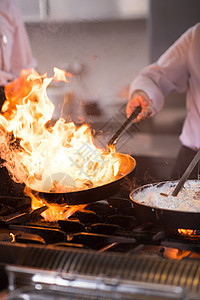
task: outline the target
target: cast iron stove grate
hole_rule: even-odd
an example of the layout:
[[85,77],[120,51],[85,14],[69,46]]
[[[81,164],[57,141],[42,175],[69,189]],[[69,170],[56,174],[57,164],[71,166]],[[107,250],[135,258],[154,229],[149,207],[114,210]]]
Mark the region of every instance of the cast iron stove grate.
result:
[[[23,288],[24,284],[35,291],[36,283],[48,293],[49,285],[48,281],[52,283],[53,292],[57,293],[59,288],[61,293],[73,294],[73,286],[77,299],[84,290],[88,299],[111,299],[112,290],[119,293],[125,299],[163,299],[159,292],[163,285],[172,292],[165,295],[166,299],[185,299],[185,293],[194,299],[200,292],[199,278],[200,266],[199,246],[200,242],[198,235],[194,243],[178,236],[176,231],[163,229],[150,223],[143,224],[135,218],[133,205],[129,199],[114,197],[88,204],[84,210],[78,211],[67,220],[55,222],[45,222],[40,214],[45,208],[39,209],[33,212],[30,209],[30,199],[25,199],[20,211],[6,215],[1,216],[0,245],[2,270],[8,274],[10,291]],[[153,290],[153,298],[134,298],[132,293],[137,285],[137,292],[141,293],[141,286],[143,282],[143,291],[148,294]],[[96,298],[94,290],[87,287],[95,282],[96,290],[102,295]],[[81,282],[87,285],[81,290],[78,286]],[[146,289],[146,283],[150,284],[148,292]],[[126,287],[126,293],[121,291]],[[111,294],[107,295],[108,289]],[[114,292],[113,296],[118,297]],[[179,289],[175,293],[177,286]],[[42,285],[40,281],[44,281]]]

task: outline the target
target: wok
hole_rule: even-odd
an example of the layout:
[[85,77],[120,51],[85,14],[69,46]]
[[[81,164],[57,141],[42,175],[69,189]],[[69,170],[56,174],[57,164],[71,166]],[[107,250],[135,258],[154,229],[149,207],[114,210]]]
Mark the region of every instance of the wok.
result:
[[[106,198],[112,196],[117,193],[120,189],[124,181],[132,175],[136,165],[135,159],[128,155],[119,153],[113,153],[113,155],[117,155],[120,159],[120,166],[118,174],[120,174],[117,179],[106,184],[87,189],[77,191],[69,192],[53,193],[41,191],[31,191],[35,194],[49,203],[63,205],[74,205],[85,204]],[[132,113],[130,116],[122,125],[112,137],[109,141],[107,145],[109,150],[109,146],[115,145],[120,135],[125,129],[128,125],[132,123],[133,119],[137,117],[137,115],[141,112],[141,108],[139,105]]]
[[117,193],[120,189],[124,181],[132,175],[136,165],[136,162],[134,158],[130,156],[125,154],[117,153],[118,156],[121,160],[119,174],[123,174],[113,181],[103,185],[91,188],[78,191],[69,192],[53,193],[40,191],[36,191],[32,190],[33,194],[37,194],[39,197],[52,204],[66,205],[66,204],[70,205],[74,205],[85,204],[112,196]]
[[[196,229],[200,229],[200,213],[196,212],[189,212],[181,210],[165,209],[141,203],[135,200],[137,194],[142,192],[146,189],[152,186],[162,187],[166,182],[170,182],[175,188],[177,181],[166,181],[164,182],[147,184],[134,190],[130,193],[130,198],[133,202],[136,217],[141,220],[145,222],[150,222],[154,224],[160,225],[165,228],[165,227],[170,228]],[[188,180],[188,183],[194,183],[200,181],[194,180]]]

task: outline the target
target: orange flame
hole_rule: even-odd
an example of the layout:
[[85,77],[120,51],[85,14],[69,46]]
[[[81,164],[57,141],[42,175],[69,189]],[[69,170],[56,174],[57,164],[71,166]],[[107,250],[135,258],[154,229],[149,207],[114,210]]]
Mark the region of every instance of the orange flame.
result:
[[22,70],[20,77],[5,87],[6,101],[4,102],[0,116],[0,145],[1,157],[5,160],[4,164],[15,182],[23,183],[30,188],[37,191],[52,192],[69,192],[82,190],[104,184],[113,181],[118,174],[120,163],[120,158],[112,147],[109,152],[95,147],[91,131],[88,125],[84,125],[77,127],[73,122],[67,123],[61,117],[54,125],[50,126],[54,110],[54,105],[47,95],[47,88],[53,80],[69,82],[67,78],[71,78],[72,74],[54,67],[54,76],[49,78],[45,74],[40,76],[35,70]]
[[178,229],[178,233],[181,235],[187,236],[191,236],[196,234],[196,230],[188,229]]
[[46,220],[52,222],[60,220],[65,220],[67,219],[77,211],[80,211],[84,209],[87,204],[82,205],[78,205],[68,206],[69,205],[62,206],[55,204],[51,204],[47,203],[44,199],[40,199],[39,197],[34,196],[30,189],[26,187],[25,190],[25,192],[31,199],[32,200],[31,205],[32,210],[34,210],[44,206],[45,206],[49,207],[40,215]]
[[[117,174],[119,169],[119,159],[114,154],[114,149],[109,153],[95,147],[90,129],[87,124],[77,128],[73,122],[67,123],[61,118],[51,127],[46,125],[52,118],[54,109],[54,105],[47,96],[46,89],[53,80],[63,80],[67,82],[66,76],[71,75],[54,67],[55,76],[47,79],[46,74],[41,76],[34,70],[22,71],[20,78],[5,87],[6,99],[0,115],[0,125],[7,131],[1,130],[0,137],[3,143],[2,152],[3,157],[6,161],[6,166],[13,177],[18,182],[23,182],[34,190],[50,192],[61,191],[71,191],[84,189],[93,186],[98,186],[113,180]],[[19,144],[16,148],[15,142],[19,140]]]

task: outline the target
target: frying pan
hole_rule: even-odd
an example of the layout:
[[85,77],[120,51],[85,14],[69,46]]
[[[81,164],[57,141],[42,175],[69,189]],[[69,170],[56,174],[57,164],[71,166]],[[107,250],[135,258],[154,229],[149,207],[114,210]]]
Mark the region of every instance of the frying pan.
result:
[[[73,205],[86,204],[112,196],[118,192],[126,179],[133,175],[134,170],[136,165],[136,162],[134,158],[128,155],[119,153],[115,153],[112,155],[117,155],[120,160],[120,165],[118,174],[123,174],[115,180],[103,185],[87,189],[76,191],[70,192],[50,193],[52,192],[36,191],[32,190],[33,194],[37,195],[49,203],[53,204],[66,205]],[[109,141],[107,145],[109,146],[115,144],[119,137],[119,136],[133,119],[137,117],[141,110],[141,107],[137,107],[135,111],[131,115],[122,125]]]
[[[165,228],[172,228],[195,229],[200,229],[200,213],[196,212],[190,212],[178,210],[158,208],[158,207],[147,205],[139,202],[135,200],[137,194],[142,192],[150,187],[155,186],[159,188],[168,182],[174,187],[177,185],[177,181],[164,181],[159,183],[153,183],[145,185],[134,190],[130,194],[130,198],[133,202],[136,217],[141,220],[145,222],[150,222],[154,224],[160,225]],[[200,182],[196,180],[188,180],[188,183]]]
[[41,198],[45,200],[49,203],[63,205],[74,205],[85,204],[102,199],[105,199],[105,197],[109,197],[113,195],[119,191],[125,179],[131,177],[136,165],[135,159],[128,155],[124,154],[117,154],[121,161],[119,173],[125,174],[117,179],[113,181],[103,185],[92,188],[87,189],[78,191],[68,192],[54,193],[39,191],[32,191],[33,193],[38,195]]

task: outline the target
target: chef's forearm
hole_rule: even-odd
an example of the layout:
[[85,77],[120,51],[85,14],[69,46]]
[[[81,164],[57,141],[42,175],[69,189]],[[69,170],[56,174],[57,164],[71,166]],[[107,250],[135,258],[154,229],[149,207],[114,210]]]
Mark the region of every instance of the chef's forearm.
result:
[[164,97],[161,91],[157,85],[150,79],[152,78],[143,75],[139,75],[132,83],[130,87],[129,98],[133,95],[136,90],[140,90],[146,93],[148,96],[153,102],[153,104],[154,112],[158,112],[162,107],[164,102]]

